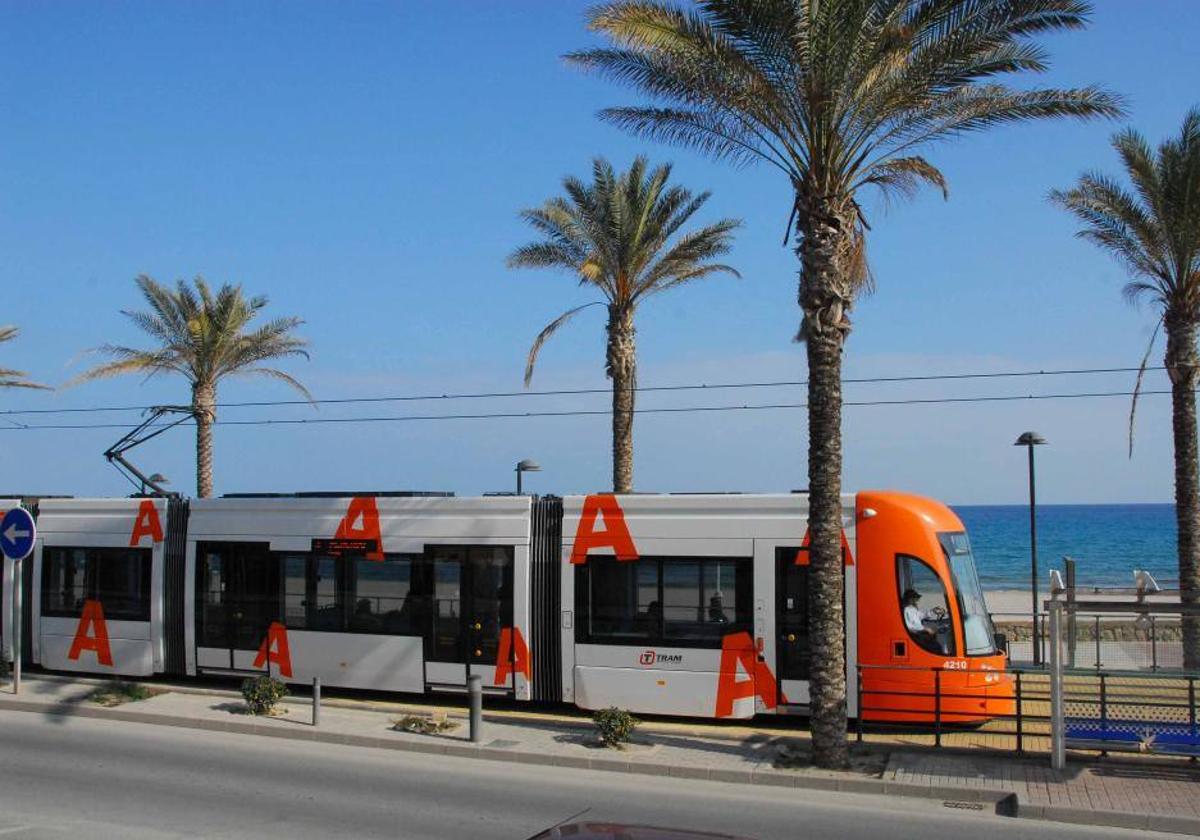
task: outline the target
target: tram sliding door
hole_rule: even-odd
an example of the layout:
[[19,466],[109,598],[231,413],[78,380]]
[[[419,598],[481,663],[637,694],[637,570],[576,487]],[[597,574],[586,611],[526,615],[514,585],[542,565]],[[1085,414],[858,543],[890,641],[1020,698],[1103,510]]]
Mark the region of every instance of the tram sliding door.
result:
[[225,542],[211,546],[201,543],[197,550],[198,648],[201,667],[242,671],[266,671],[265,666],[254,669],[253,662],[271,623],[279,619],[280,573],[278,560],[272,557],[267,543],[239,543]]
[[797,548],[776,548],[776,673],[779,685],[780,696],[786,696],[791,703],[807,702],[807,697],[799,695],[802,686],[806,696],[809,676],[810,647],[808,625],[808,566],[797,564]]
[[483,678],[485,688],[512,690],[512,669],[503,669],[507,675],[496,685],[495,678],[501,655],[511,658],[512,650],[502,651],[501,635],[513,622],[513,549],[509,546],[429,546],[425,555],[426,565],[432,591],[431,630],[426,639],[426,679],[430,684],[444,686],[465,686],[468,674],[480,674]]

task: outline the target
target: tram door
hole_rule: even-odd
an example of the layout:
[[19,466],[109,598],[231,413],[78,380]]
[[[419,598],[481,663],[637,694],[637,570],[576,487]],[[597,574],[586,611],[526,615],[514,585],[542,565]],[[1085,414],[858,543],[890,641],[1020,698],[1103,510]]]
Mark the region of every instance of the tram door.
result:
[[228,651],[228,668],[235,670],[251,670],[254,657],[266,637],[268,626],[280,618],[280,581],[278,561],[271,557],[268,544],[262,543],[220,543],[197,546],[198,591],[200,599],[198,646],[205,648],[220,648]]
[[780,689],[791,701],[807,702],[797,695],[795,682],[809,680],[810,646],[808,632],[808,565],[797,565],[798,548],[776,548],[776,673]]
[[468,674],[480,674],[486,686],[491,687],[500,652],[500,641],[503,629],[512,627],[513,605],[513,549],[507,546],[470,547],[466,546],[430,546],[426,555],[430,563],[433,590],[432,631],[426,640],[427,679],[431,682],[449,685],[465,685]]

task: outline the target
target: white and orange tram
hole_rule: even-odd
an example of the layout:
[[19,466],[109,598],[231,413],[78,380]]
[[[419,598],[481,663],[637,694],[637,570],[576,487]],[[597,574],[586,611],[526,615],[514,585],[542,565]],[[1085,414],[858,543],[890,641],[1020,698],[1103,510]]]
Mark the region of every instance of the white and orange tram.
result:
[[[54,498],[37,501],[38,540],[24,576],[26,660],[45,669],[138,677],[272,674],[286,681],[413,694],[464,690],[468,675],[480,674],[487,691],[519,700],[570,703],[587,710],[616,706],[640,713],[725,718],[807,711],[808,695],[806,495],[706,494],[461,497],[414,493],[300,493],[185,500],[154,497],[111,499]],[[864,690],[913,696],[891,712],[874,703],[863,717],[922,720],[921,686],[933,669],[943,670],[942,687],[967,721],[1012,712],[1013,696],[983,599],[965,529],[948,507],[927,499],[895,492],[864,492],[843,497],[849,713],[857,715],[859,665],[896,667],[861,670]],[[2,623],[5,655],[12,657],[12,563],[5,561]],[[904,621],[904,607],[915,602],[926,621],[917,632]]]

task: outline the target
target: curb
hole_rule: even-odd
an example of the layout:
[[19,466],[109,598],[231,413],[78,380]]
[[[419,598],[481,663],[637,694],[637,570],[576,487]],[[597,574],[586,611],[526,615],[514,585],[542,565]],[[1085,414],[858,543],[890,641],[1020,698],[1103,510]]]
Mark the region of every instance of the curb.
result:
[[1083,825],[1113,827],[1149,831],[1195,835],[1200,835],[1200,818],[1194,817],[1122,812],[1102,809],[1087,809],[1063,806],[1019,804],[1014,815],[1019,818],[1043,820]]
[[210,721],[172,715],[80,706],[68,706],[0,697],[0,709],[60,716],[124,721],[196,730],[237,733],[312,742],[540,765],[731,783],[761,785],[819,791],[942,799],[991,805],[997,814],[1010,815],[1015,811],[1015,795],[1007,791],[976,789],[943,788],[864,778],[811,777],[772,768],[737,769],[694,767],[608,757],[560,756],[463,743],[434,743],[325,732],[310,728],[281,729],[273,725],[244,721]]

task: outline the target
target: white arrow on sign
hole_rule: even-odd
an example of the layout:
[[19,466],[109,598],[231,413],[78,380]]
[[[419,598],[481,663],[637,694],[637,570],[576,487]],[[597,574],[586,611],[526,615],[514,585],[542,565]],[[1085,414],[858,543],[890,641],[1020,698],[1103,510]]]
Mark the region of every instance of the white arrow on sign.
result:
[[15,544],[18,538],[26,538],[31,535],[29,531],[18,530],[16,525],[12,524],[3,534],[4,538],[10,543]]

